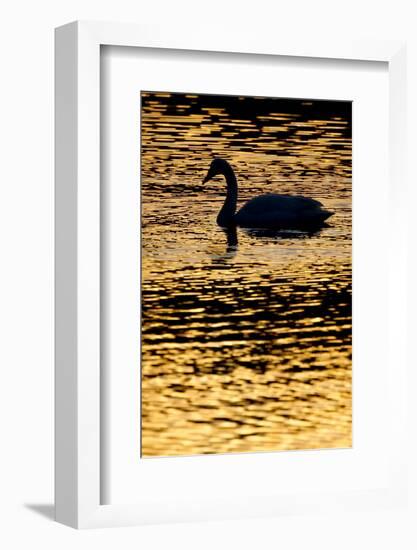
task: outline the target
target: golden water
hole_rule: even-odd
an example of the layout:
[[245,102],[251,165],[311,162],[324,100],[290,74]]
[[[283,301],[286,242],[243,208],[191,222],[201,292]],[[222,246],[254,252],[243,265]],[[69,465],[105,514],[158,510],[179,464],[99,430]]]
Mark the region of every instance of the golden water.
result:
[[[142,206],[142,457],[154,456],[345,447],[351,446],[351,161],[350,104],[297,101],[266,101],[261,98],[222,98],[142,92],[141,180]],[[225,185],[221,177],[201,185],[213,156],[222,156],[233,165],[239,182],[239,205],[257,195],[270,192],[300,194],[320,200],[326,208],[335,212],[326,227],[316,234],[249,232],[238,228],[236,235],[225,233],[214,221],[224,199]]]

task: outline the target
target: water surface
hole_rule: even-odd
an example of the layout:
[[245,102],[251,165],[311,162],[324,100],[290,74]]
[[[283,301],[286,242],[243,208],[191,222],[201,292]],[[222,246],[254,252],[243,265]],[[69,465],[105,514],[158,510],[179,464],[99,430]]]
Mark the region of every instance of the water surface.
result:
[[[351,107],[350,103],[222,97],[143,92],[141,150],[142,234],[142,457],[216,453],[350,447],[351,443]],[[233,165],[239,182],[239,205],[257,195],[270,192],[300,194],[319,200],[335,213],[328,225],[316,234],[289,232],[224,231],[214,223],[225,196],[225,184],[221,177],[201,185],[213,156],[222,156]]]

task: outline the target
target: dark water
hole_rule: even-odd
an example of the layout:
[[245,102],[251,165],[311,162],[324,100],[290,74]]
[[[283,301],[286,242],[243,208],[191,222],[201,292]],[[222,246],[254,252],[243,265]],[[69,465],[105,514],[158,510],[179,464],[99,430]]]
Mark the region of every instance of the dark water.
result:
[[[147,456],[345,447],[351,446],[351,108],[349,103],[185,95],[142,92],[141,180],[142,200],[142,455]],[[222,156],[233,165],[239,182],[239,205],[257,195],[270,192],[300,194],[320,200],[326,208],[335,212],[327,227],[314,234],[291,232],[272,233],[241,230],[227,234],[214,223],[225,196],[225,183],[220,176],[202,187],[201,183],[214,156]]]

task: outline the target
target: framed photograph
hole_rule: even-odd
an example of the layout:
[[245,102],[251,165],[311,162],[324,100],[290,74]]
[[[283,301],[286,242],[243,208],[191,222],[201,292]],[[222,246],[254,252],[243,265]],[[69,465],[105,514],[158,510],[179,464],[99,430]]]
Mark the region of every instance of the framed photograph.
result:
[[399,244],[404,230],[405,46],[401,42],[381,41],[326,43],[232,33],[177,33],[172,30],[121,24],[76,22],[56,29],[56,519],[76,528],[268,515],[400,506],[406,495],[404,431],[406,417],[405,298],[405,248]]

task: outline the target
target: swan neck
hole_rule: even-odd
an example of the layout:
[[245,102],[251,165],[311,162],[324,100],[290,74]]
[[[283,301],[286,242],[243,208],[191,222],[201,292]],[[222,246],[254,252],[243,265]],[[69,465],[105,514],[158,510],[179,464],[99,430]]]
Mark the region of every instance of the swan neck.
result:
[[231,190],[235,191],[237,195],[237,180],[233,170],[230,165],[226,164],[228,165],[224,168],[224,175],[226,180],[228,191]]
[[226,181],[227,187],[227,191],[225,201],[222,208],[219,213],[217,218],[217,222],[220,226],[225,227],[229,227],[234,225],[234,218],[237,204],[238,192],[237,180],[232,168],[228,165],[224,170],[224,174]]

